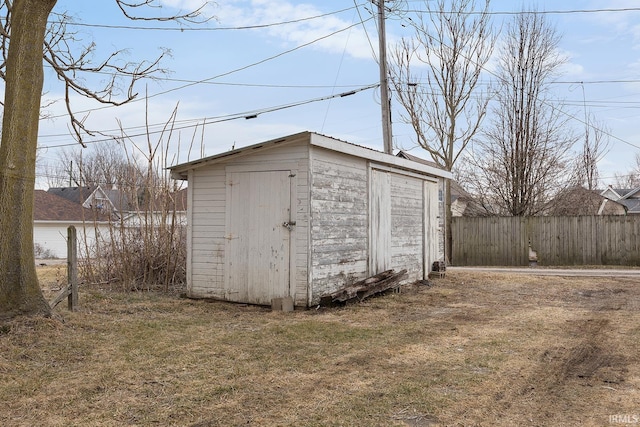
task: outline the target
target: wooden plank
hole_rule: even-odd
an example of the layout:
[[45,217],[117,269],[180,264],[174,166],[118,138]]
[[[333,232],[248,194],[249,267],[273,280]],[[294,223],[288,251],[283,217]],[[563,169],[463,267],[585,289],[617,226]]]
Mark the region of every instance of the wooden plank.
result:
[[375,274],[388,270],[390,265],[391,239],[391,178],[390,173],[376,170],[372,170],[371,174],[370,193],[370,252],[371,250],[370,258],[371,262],[370,271]]
[[400,282],[407,273],[407,270],[402,270],[396,273],[394,270],[387,270],[366,279],[357,282],[352,285],[348,286],[321,298],[321,305],[330,305],[337,302],[343,303],[350,301],[361,301],[373,295],[381,293],[393,288],[398,287]]
[[69,289],[68,302],[68,309],[71,311],[76,311],[78,306],[78,270],[77,247],[77,232],[74,226],[68,226],[67,243],[68,247],[67,254],[67,276]]

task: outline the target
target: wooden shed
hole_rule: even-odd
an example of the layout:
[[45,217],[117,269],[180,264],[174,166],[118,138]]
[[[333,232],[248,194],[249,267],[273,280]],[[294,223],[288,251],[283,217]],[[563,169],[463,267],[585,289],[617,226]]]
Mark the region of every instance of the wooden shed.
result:
[[442,258],[438,248],[438,180],[450,178],[450,173],[437,168],[310,132],[303,132],[171,167],[173,178],[188,180],[187,237],[187,292],[190,297],[219,299],[252,304],[270,305],[274,298],[292,297],[297,307],[308,307],[318,304],[321,298],[354,282],[389,269],[408,269],[407,282],[426,278],[433,262]]

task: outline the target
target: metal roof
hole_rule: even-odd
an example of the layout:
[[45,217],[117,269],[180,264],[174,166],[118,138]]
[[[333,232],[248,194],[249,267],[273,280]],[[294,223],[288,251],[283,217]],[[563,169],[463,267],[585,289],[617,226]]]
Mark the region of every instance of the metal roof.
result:
[[382,164],[427,175],[448,179],[452,178],[452,174],[435,166],[399,157],[316,133],[307,131],[259,143],[181,164],[168,168],[175,179],[187,179],[187,172],[204,166],[218,163],[257,152],[272,149],[278,146],[285,145],[296,142],[305,141],[310,145],[370,160]]

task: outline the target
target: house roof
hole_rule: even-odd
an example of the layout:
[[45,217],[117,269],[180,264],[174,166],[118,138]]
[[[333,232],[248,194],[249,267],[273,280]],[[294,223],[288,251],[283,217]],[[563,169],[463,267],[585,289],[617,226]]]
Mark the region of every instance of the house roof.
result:
[[95,186],[68,187],[53,187],[48,189],[47,192],[54,195],[61,197],[77,204],[82,204],[97,190],[98,186],[94,185]]
[[637,198],[632,196],[638,196],[638,195],[640,192],[640,188],[633,188],[635,189],[627,190],[622,190],[620,191],[624,191],[622,198],[623,197],[624,199]]
[[106,195],[113,206],[118,212],[123,212],[132,209],[132,204],[129,196],[125,192],[118,189],[112,189],[108,190],[103,190],[105,195]]
[[632,214],[640,214],[640,199],[622,199],[617,201],[617,203],[619,203],[623,205],[627,208],[627,213]]
[[269,150],[279,146],[306,140],[310,145],[363,158],[383,164],[438,177],[451,179],[452,173],[431,165],[388,154],[323,135],[307,131],[229,151],[201,159],[177,165],[169,168],[174,179],[187,179],[187,174],[189,170],[197,169],[201,167],[226,161],[231,158],[243,156],[259,151]]
[[88,220],[108,221],[107,217],[101,214],[98,214],[90,209],[84,208],[80,204],[46,191],[42,190],[35,190],[34,201],[34,221],[63,221],[76,222]]
[[640,192],[640,188],[630,189],[616,189],[612,187],[609,187],[606,189],[599,193],[604,197],[621,204],[625,206],[628,214],[640,214],[640,198],[637,197]]
[[395,155],[399,157],[400,157],[420,163],[434,167],[438,168],[442,168],[436,163],[422,158],[401,150]]
[[553,215],[562,215],[575,216],[577,215],[624,214],[627,210],[621,200],[616,200],[606,197],[607,191],[594,190],[590,190],[580,186],[574,186],[561,191],[552,202],[547,213]]
[[632,196],[637,196],[640,192],[640,188],[635,188],[631,189],[625,188],[614,188],[610,186],[600,193],[604,197],[612,198],[608,196],[611,195],[615,197],[615,200],[619,199],[623,199],[632,198]]

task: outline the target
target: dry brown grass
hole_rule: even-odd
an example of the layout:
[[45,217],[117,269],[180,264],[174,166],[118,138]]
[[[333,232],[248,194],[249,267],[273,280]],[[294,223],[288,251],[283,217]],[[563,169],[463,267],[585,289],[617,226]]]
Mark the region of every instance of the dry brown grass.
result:
[[0,426],[128,425],[223,426],[420,426],[443,425],[609,425],[610,415],[634,415],[640,413],[640,366],[637,356],[640,352],[640,288],[632,279],[535,277],[459,272],[435,281],[434,287],[415,287],[341,308],[281,313],[258,307],[182,299],[155,293],[122,293],[97,289],[80,289],[81,310],[73,314],[58,306],[59,319],[20,319],[0,326]]

